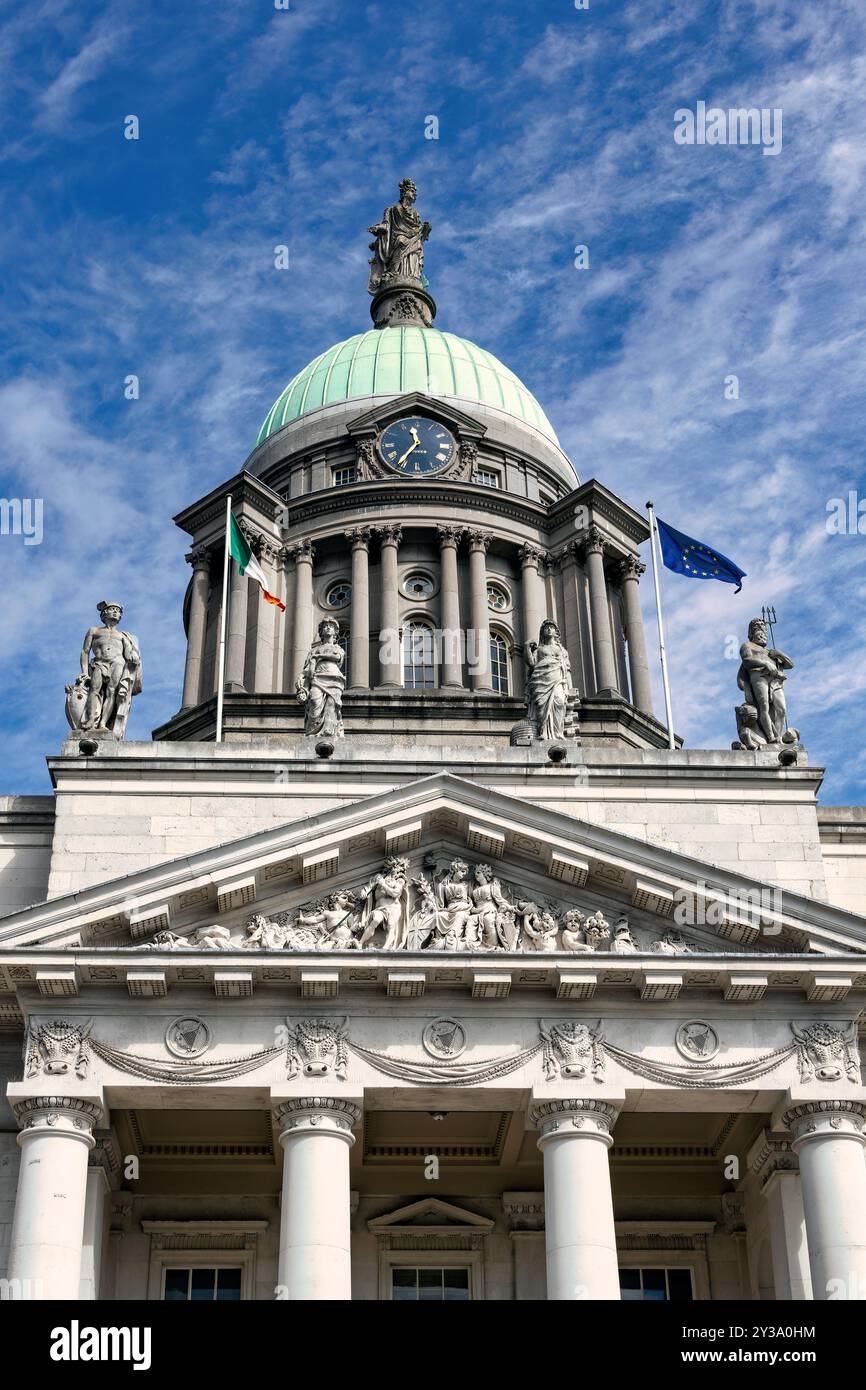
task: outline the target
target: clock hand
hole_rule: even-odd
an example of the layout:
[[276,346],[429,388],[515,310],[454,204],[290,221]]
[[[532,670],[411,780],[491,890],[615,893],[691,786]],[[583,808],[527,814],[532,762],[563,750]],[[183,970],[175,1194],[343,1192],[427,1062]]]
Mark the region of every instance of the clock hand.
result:
[[[412,452],[418,447],[419,447],[420,441],[416,435],[414,442],[406,452],[400,458],[397,463],[397,467],[401,467]],[[413,429],[413,435],[415,432]]]

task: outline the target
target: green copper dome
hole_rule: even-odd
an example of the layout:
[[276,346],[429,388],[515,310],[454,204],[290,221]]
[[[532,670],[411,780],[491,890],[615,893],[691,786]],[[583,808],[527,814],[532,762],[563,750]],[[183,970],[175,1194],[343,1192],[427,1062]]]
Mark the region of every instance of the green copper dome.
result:
[[431,327],[405,326],[370,330],[329,348],[293,378],[265,417],[256,445],[306,413],[352,399],[419,391],[434,397],[449,397],[481,403],[518,418],[558,445],[556,434],[534,397],[517,377],[493,355],[467,340]]

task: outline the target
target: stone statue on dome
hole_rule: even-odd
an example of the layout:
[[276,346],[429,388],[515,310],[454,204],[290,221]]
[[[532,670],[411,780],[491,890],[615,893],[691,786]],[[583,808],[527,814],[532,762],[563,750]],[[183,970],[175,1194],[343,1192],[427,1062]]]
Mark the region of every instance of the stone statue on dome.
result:
[[417,187],[411,179],[404,179],[400,185],[400,199],[398,203],[385,209],[380,223],[367,229],[376,237],[369,249],[374,253],[370,261],[369,292],[373,295],[393,281],[413,282],[420,287],[424,286],[423,266],[424,258],[423,247],[430,234],[431,224],[422,220],[414,205],[417,195]]

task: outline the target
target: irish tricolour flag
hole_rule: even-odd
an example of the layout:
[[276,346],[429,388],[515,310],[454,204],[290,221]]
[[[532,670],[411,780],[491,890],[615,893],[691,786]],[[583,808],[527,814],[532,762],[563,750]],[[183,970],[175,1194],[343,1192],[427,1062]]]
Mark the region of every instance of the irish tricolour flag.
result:
[[235,518],[234,514],[230,514],[230,554],[237,561],[241,575],[245,575],[259,584],[263,599],[285,612],[285,606],[280,599],[268,591],[266,584],[266,577],[259,562],[242,532]]

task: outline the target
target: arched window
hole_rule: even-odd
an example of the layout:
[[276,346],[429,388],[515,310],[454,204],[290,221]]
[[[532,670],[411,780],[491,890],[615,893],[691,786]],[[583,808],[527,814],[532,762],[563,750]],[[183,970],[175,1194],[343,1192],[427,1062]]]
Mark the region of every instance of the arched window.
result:
[[433,629],[428,623],[419,621],[409,621],[404,628],[403,637],[403,683],[405,688],[420,689],[435,688],[437,684]]
[[492,685],[495,692],[505,695],[510,695],[510,672],[507,639],[501,634],[491,630],[490,635],[490,665]]
[[348,627],[342,627],[337,638],[337,643],[342,649],[345,655],[344,674],[348,680],[350,655],[350,631]]

